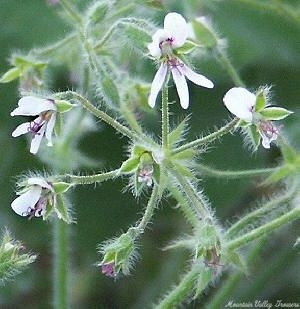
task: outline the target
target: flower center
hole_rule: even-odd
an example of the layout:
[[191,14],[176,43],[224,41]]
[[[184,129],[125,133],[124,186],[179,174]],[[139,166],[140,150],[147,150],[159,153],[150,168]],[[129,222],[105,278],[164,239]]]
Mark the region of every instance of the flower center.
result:
[[161,51],[162,55],[172,56],[173,55],[172,48],[173,43],[174,39],[172,38],[167,38],[167,39],[162,41],[159,43],[159,47]]
[[[34,135],[39,135],[40,133],[41,128],[45,125],[45,123],[49,121],[53,112],[51,111],[47,111],[43,113],[42,113],[39,118],[35,119],[35,120],[31,121],[28,129],[28,132],[32,133]],[[38,119],[40,120],[37,121],[37,119]]]
[[278,128],[273,125],[271,121],[261,121],[259,125],[259,129],[269,138],[273,138],[280,134]]
[[31,208],[29,207],[26,214],[29,220],[33,218],[34,217],[41,217],[44,213],[46,211],[47,199],[45,197],[41,197],[38,201],[34,206],[35,207]]

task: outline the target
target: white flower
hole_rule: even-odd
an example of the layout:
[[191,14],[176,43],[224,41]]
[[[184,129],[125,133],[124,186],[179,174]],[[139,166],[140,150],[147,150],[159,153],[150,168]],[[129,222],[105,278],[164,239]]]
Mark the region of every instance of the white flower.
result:
[[28,179],[25,188],[20,192],[16,194],[20,195],[12,202],[11,207],[18,215],[23,216],[29,217],[30,220],[33,217],[40,217],[45,214],[47,205],[50,199],[52,199],[54,205],[56,203],[54,190],[52,186],[47,181],[42,178],[33,177]]
[[152,41],[148,46],[149,51],[152,56],[161,60],[162,62],[153,80],[149,97],[148,102],[151,107],[155,107],[156,98],[164,83],[169,69],[170,69],[176,86],[182,108],[187,109],[189,105],[189,96],[188,87],[186,82],[186,78],[198,85],[208,88],[213,88],[213,83],[204,76],[195,72],[185,65],[178,57],[174,55],[173,50],[182,46],[183,46],[186,41],[188,34],[188,26],[184,18],[180,14],[172,12],[166,15],[164,21],[164,29],[157,30],[152,37]]
[[32,133],[33,137],[31,142],[30,153],[36,154],[38,150],[43,137],[45,136],[48,142],[47,145],[52,147],[52,136],[55,124],[56,118],[56,114],[57,108],[54,100],[49,99],[45,99],[29,96],[27,96],[20,99],[18,103],[18,107],[11,113],[11,116],[15,116],[19,115],[26,116],[39,116],[32,121],[24,123],[20,125],[11,133],[14,138],[27,133]]
[[255,109],[256,97],[253,93],[249,92],[247,89],[240,87],[234,87],[236,88],[231,88],[225,95],[223,99],[223,101],[225,105],[229,111],[240,119],[245,121],[248,122],[252,122],[253,118],[253,113]]
[[262,140],[263,147],[269,149],[270,147],[270,143],[276,140],[279,134],[279,130],[274,126],[272,122],[263,118],[263,116],[256,112],[255,108],[256,104],[256,95],[250,92],[246,89],[241,87],[234,87],[227,92],[222,100],[229,111],[240,119],[244,121],[255,125],[260,136]]

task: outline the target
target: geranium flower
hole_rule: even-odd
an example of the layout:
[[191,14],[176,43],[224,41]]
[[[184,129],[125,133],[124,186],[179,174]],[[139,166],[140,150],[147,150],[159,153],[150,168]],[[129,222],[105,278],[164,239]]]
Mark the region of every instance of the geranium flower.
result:
[[198,85],[208,88],[213,88],[213,83],[204,76],[195,72],[183,63],[179,57],[175,55],[176,49],[181,47],[185,44],[188,34],[188,26],[184,18],[180,14],[172,12],[166,15],[164,21],[164,29],[157,30],[152,37],[152,41],[148,46],[149,51],[152,56],[160,60],[161,64],[153,80],[149,97],[148,102],[151,107],[155,107],[156,98],[164,83],[169,69],[171,70],[172,76],[176,86],[182,108],[187,109],[189,105],[189,96],[188,87],[186,82],[186,78]]
[[40,217],[45,214],[48,203],[56,204],[56,195],[53,188],[51,184],[46,181],[45,179],[36,177],[28,178],[28,179],[24,189],[18,193],[19,197],[14,200],[11,205],[12,208],[18,215],[27,217],[30,219],[33,217]]
[[14,138],[27,133],[31,133],[33,136],[31,143],[30,152],[36,154],[38,150],[41,143],[43,137],[45,136],[48,142],[47,145],[52,147],[52,136],[55,124],[57,107],[54,100],[48,99],[44,99],[31,96],[27,96],[20,99],[18,103],[18,107],[11,113],[11,116],[39,116],[32,121],[24,123],[20,125],[11,133]]
[[254,140],[261,141],[263,147],[269,149],[271,143],[277,139],[279,135],[279,129],[269,120],[279,120],[283,119],[293,112],[279,107],[274,107],[267,105],[267,98],[263,95],[263,91],[256,95],[241,87],[233,87],[224,95],[223,102],[229,111],[240,119],[245,122],[245,125],[254,125],[256,128],[256,132],[260,135]]

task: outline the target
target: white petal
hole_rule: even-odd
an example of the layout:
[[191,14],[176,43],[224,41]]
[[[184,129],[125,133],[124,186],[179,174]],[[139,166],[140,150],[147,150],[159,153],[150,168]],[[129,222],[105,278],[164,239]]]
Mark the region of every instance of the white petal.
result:
[[28,215],[28,211],[33,208],[38,201],[41,195],[42,188],[37,186],[31,187],[28,191],[21,195],[12,202],[11,206],[14,211],[19,215],[22,216],[26,216]]
[[213,82],[208,79],[204,76],[195,72],[185,65],[181,68],[181,70],[185,75],[188,79],[197,85],[208,88],[213,88],[214,86]]
[[52,146],[52,136],[56,120],[56,113],[53,113],[50,118],[47,124],[46,123],[46,127],[45,136],[48,141],[48,146]]
[[18,137],[19,136],[27,133],[30,132],[30,122],[26,122],[21,124],[12,132],[12,136],[14,137]]
[[151,55],[156,58],[159,58],[161,55],[160,43],[166,40],[170,37],[170,34],[166,31],[164,29],[160,29],[156,31],[152,37],[152,42],[147,46]]
[[171,38],[174,40],[172,44],[175,48],[181,47],[185,42],[187,38],[188,34],[188,27],[186,21],[183,17],[183,16],[177,13],[173,12],[172,13],[168,13],[165,17],[164,22],[164,29],[170,33],[171,34]]
[[35,133],[34,136],[31,142],[30,152],[33,154],[36,154],[39,148],[43,137],[45,133],[46,126],[44,124],[36,135]]
[[236,87],[231,89],[224,95],[223,101],[228,110],[233,114],[239,118],[243,120],[248,122],[252,122],[253,114],[253,112],[256,100],[256,96],[247,90],[247,89],[239,87]]
[[156,73],[152,83],[151,88],[150,94],[148,99],[148,103],[152,109],[155,105],[156,99],[158,94],[162,87],[165,80],[168,68],[166,64],[162,63],[160,67]]
[[31,96],[28,96],[21,98],[18,103],[18,107],[12,112],[11,111],[11,116],[22,115],[27,116],[31,116],[38,115],[43,112],[45,111],[52,110],[56,110],[57,109],[55,103],[51,100],[43,99]]
[[189,105],[189,94],[188,87],[186,82],[185,75],[180,71],[180,67],[179,66],[177,67],[172,68],[172,73],[173,79],[175,83],[179,97],[182,108],[187,109]]
[[37,177],[31,177],[30,179],[29,177],[27,181],[28,185],[34,186],[33,185],[39,186],[43,188],[49,189],[49,190],[53,191],[53,188],[52,187],[45,179]]

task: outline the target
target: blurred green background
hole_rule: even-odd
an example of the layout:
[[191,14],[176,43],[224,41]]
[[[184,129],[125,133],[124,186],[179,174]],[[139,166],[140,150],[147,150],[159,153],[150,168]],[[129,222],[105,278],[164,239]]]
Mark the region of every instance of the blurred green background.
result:
[[[187,266],[187,252],[168,252],[160,250],[171,238],[189,231],[180,212],[174,209],[175,204],[171,201],[165,201],[157,213],[149,230],[145,234],[140,247],[141,259],[130,277],[114,281],[103,276],[94,264],[99,258],[95,250],[99,243],[123,231],[139,218],[145,205],[146,197],[136,203],[129,193],[120,194],[126,184],[125,180],[105,183],[98,187],[89,186],[76,189],[72,198],[77,224],[71,226],[71,276],[70,289],[73,302],[72,308],[143,308],[156,300],[174,283],[179,280],[180,274]],[[149,16],[161,25],[166,11],[179,11],[189,18],[204,15],[209,15],[222,36],[228,39],[228,52],[246,84],[253,89],[266,84],[273,86],[273,101],[295,112],[284,124],[292,143],[299,146],[300,132],[299,126],[300,28],[300,21],[284,16],[283,12],[258,8],[240,1],[199,1],[163,1],[166,9],[163,13],[157,10],[149,11]],[[19,121],[10,117],[10,113],[15,107],[19,98],[17,81],[9,84],[0,84],[0,202],[0,227],[7,227],[16,238],[22,241],[28,250],[39,254],[37,262],[32,265],[13,282],[0,289],[0,305],[22,306],[28,308],[51,308],[51,224],[36,220],[29,221],[14,214],[9,205],[15,196],[14,185],[16,176],[30,170],[43,170],[43,166],[28,150],[25,138],[13,139],[11,133]],[[296,223],[271,236],[262,251],[262,256],[251,267],[250,275],[244,279],[231,296],[231,300],[280,299],[299,302],[300,287],[299,254],[292,246],[300,231]],[[0,34],[0,74],[9,70],[8,59],[12,51],[28,51],[33,47],[42,46],[64,36],[71,28],[59,18],[58,9],[41,0],[0,0],[1,29]],[[191,137],[221,125],[228,114],[222,104],[222,96],[233,84],[221,67],[207,54],[196,66],[207,76],[214,80],[216,85],[215,91],[208,91],[190,86],[192,100]],[[204,179],[202,185],[216,211],[216,215],[225,226],[234,220],[264,194],[270,193],[256,186],[256,181],[250,180],[227,181],[223,180]],[[245,169],[255,167],[273,166],[281,157],[275,146],[269,152],[261,148],[257,154],[251,154],[242,145],[242,138],[238,136],[227,136],[200,159],[204,162],[219,168]],[[120,139],[110,128],[103,126],[100,133],[94,132],[82,138],[79,146],[93,158],[102,161],[106,169],[118,167],[124,156],[125,139]],[[53,92],[70,87],[68,73],[58,69],[57,78],[53,83]],[[201,308],[201,303],[210,298],[227,275],[225,274],[217,285],[197,302],[192,303],[190,307]],[[154,67],[149,63],[149,83],[154,73]],[[296,6],[300,4],[296,1],[280,1]],[[174,106],[174,112],[183,113],[174,122],[181,118],[184,112]],[[84,8],[85,2],[79,1]]]

